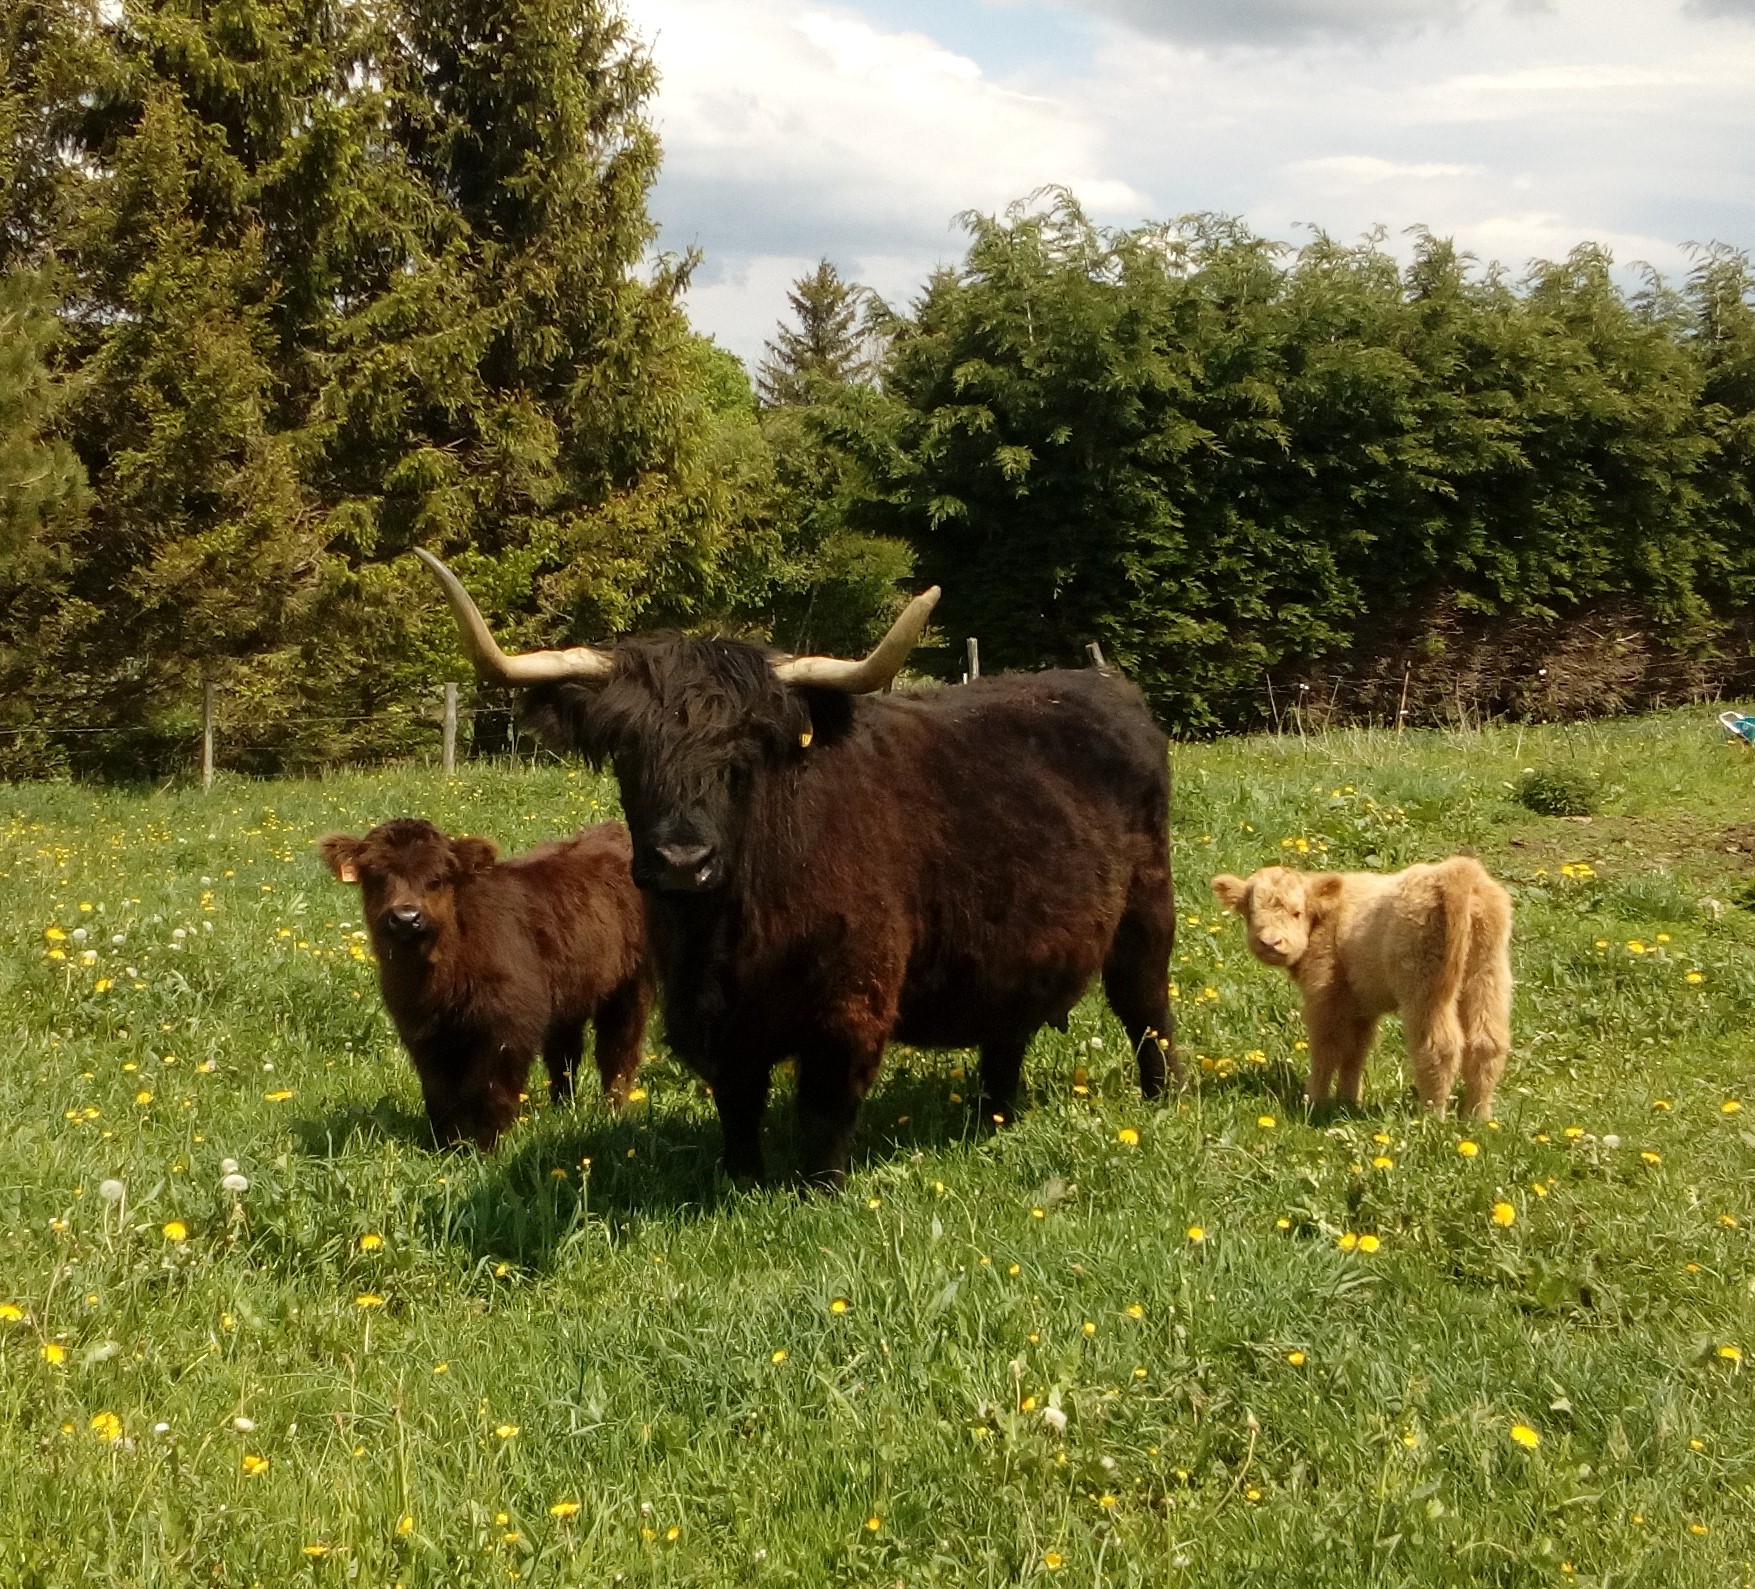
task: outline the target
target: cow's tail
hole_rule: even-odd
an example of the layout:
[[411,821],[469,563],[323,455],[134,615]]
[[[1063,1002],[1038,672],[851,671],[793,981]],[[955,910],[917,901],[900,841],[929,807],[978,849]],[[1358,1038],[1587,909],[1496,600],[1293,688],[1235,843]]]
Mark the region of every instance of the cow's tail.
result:
[[1475,910],[1479,881],[1484,874],[1478,863],[1466,857],[1457,857],[1440,865],[1443,944],[1438,983],[1432,1002],[1436,1019],[1447,1027],[1456,1025],[1455,1040],[1463,1039],[1458,1014],[1462,991],[1471,966],[1473,941],[1475,934]]

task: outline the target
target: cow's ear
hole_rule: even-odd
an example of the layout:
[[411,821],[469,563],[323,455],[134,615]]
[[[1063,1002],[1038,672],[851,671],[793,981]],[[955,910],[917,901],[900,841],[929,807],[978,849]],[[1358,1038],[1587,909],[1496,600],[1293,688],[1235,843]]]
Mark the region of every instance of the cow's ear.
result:
[[1242,915],[1246,908],[1250,887],[1249,881],[1230,874],[1220,874],[1211,880],[1211,888],[1225,908]]
[[488,869],[496,863],[498,857],[496,845],[488,838],[471,836],[451,839],[450,844],[451,852],[455,866],[462,876],[470,876]]
[[334,833],[317,840],[318,853],[335,877],[346,885],[359,883],[358,856],[362,840],[346,834]]
[[1306,875],[1305,882],[1306,907],[1312,919],[1317,920],[1329,913],[1339,904],[1343,889],[1343,878],[1338,872]]

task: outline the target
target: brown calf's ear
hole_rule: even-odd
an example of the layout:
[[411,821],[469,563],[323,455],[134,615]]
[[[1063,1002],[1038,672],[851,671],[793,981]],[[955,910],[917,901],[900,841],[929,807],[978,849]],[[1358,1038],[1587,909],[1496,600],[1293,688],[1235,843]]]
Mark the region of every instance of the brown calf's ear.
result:
[[357,884],[359,880],[357,861],[361,840],[347,834],[335,833],[319,839],[316,846],[320,857],[339,881],[348,884]]
[[1224,907],[1241,915],[1245,909],[1250,886],[1248,881],[1231,874],[1221,874],[1211,880],[1211,888]]
[[450,844],[453,861],[461,875],[469,876],[488,869],[496,863],[498,857],[496,844],[487,838],[471,836],[451,839]]

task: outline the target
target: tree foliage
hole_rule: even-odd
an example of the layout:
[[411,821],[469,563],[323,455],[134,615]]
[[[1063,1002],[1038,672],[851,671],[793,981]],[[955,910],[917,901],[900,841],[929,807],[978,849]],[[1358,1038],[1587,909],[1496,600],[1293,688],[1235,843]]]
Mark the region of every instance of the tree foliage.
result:
[[1750,268],[1738,255],[1711,255],[1682,291],[1621,292],[1603,251],[1587,245],[1514,284],[1426,234],[1402,267],[1376,237],[1348,247],[1321,235],[1293,254],[1224,218],[1203,216],[1135,231],[1102,232],[1066,199],[969,221],[971,244],[962,269],[941,271],[895,328],[883,384],[896,409],[897,458],[873,519],[917,548],[920,574],[945,585],[945,631],[978,636],[995,665],[1078,663],[1090,639],[1142,681],[1170,721],[1186,729],[1251,718],[1267,682],[1376,643],[1441,598],[1480,620],[1556,621],[1606,602],[1635,606],[1673,648],[1698,651],[1731,640],[1755,547],[1748,497]]

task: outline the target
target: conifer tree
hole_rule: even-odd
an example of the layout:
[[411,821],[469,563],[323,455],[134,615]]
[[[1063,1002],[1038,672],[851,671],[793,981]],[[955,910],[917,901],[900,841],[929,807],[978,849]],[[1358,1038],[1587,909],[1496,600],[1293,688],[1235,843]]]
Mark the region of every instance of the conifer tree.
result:
[[797,326],[779,324],[775,339],[764,344],[767,353],[758,370],[757,389],[764,404],[773,407],[808,403],[823,385],[846,385],[868,381],[874,371],[868,336],[862,322],[869,295],[867,290],[842,278],[834,265],[825,258],[812,273],[797,280],[786,296]]

